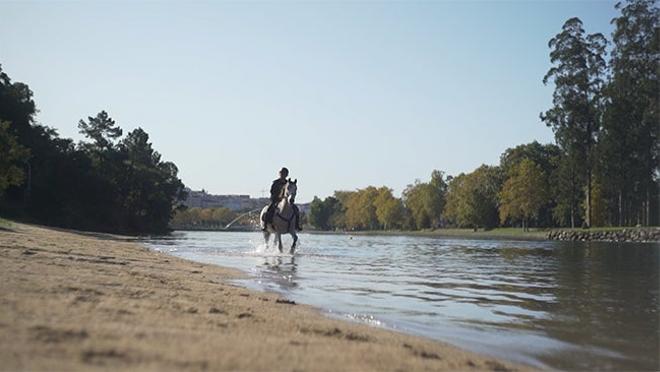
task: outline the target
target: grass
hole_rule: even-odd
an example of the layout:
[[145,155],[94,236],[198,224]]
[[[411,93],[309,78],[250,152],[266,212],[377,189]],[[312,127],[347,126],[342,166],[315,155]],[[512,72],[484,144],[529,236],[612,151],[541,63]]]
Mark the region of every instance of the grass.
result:
[[12,225],[12,223],[8,220],[1,218],[0,219],[0,227],[3,228],[10,228]]

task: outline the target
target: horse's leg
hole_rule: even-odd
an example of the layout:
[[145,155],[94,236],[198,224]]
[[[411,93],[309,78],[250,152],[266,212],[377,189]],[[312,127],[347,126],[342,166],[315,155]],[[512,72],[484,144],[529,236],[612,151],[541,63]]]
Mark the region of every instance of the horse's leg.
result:
[[282,238],[281,240],[282,234],[278,232],[277,234],[276,232],[276,240],[277,238],[279,252],[282,253],[283,251]]
[[270,236],[270,232],[268,230],[264,230],[263,233],[265,243],[266,247],[267,250],[268,246]]
[[293,242],[290,251],[291,254],[294,254],[296,246],[298,239],[298,237],[295,231],[295,227],[290,233],[291,233],[293,240]]

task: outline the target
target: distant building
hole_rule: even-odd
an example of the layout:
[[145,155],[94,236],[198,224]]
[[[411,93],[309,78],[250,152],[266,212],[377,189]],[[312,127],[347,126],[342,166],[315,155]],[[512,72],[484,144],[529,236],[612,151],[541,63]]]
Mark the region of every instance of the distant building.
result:
[[260,208],[268,204],[270,199],[266,198],[251,198],[250,195],[218,195],[208,194],[205,190],[197,191],[187,189],[188,195],[184,203],[187,207],[212,208],[219,208],[223,207],[235,211],[245,211]]

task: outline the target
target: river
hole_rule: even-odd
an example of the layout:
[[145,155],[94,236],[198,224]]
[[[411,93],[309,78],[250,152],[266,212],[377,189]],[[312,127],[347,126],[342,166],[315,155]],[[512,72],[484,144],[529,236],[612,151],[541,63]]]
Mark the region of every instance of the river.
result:
[[264,247],[260,233],[238,232],[176,232],[169,236],[149,239],[146,243],[154,249],[195,261],[237,268],[249,273],[249,278],[238,282],[251,288],[280,292],[289,299],[316,306],[332,316],[341,317],[440,340],[473,351],[544,368],[604,370],[659,370],[659,299],[660,243],[620,243],[452,239],[427,237],[325,235],[301,234],[299,248],[294,256],[277,253],[277,249]]

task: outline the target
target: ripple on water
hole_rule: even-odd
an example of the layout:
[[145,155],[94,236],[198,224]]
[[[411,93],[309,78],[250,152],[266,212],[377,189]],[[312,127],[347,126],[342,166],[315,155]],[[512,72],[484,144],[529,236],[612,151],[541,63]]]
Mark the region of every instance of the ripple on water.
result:
[[291,240],[284,237],[285,253],[264,244],[259,233],[195,232],[178,232],[169,237],[152,239],[147,242],[152,247],[184,258],[238,268],[250,273],[252,279],[238,281],[247,287],[277,291],[298,302],[319,306],[334,316],[443,340],[471,350],[547,368],[574,369],[659,370],[658,349],[659,244],[641,244],[441,239],[430,237],[318,235],[301,234],[301,244],[293,256],[287,253]]

